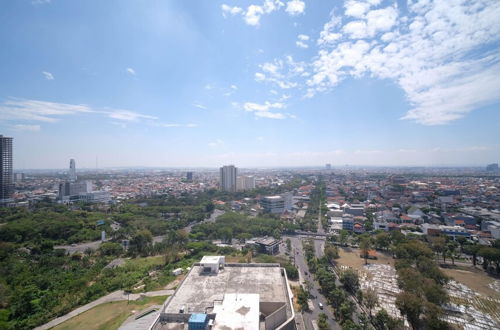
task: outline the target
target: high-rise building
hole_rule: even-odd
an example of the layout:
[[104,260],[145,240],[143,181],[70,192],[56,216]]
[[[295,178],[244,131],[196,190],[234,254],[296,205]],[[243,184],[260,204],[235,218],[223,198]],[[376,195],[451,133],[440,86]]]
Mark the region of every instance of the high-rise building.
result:
[[331,170],[332,166],[331,168],[331,164],[326,164],[325,166],[326,170]]
[[237,168],[233,165],[227,165],[220,168],[220,186],[221,190],[231,192],[235,192],[236,190],[237,178]]
[[76,170],[76,166],[75,161],[74,159],[70,159],[70,167],[68,176],[68,180],[71,181],[76,181],[77,179]]
[[192,182],[193,180],[193,172],[187,172],[186,175],[186,179],[188,182]]
[[486,166],[486,171],[493,172],[497,171],[499,170],[499,166],[498,163],[492,163],[494,164],[490,164]]
[[5,200],[12,198],[14,192],[13,173],[13,151],[12,146],[13,138],[0,135],[0,201]]
[[239,176],[237,179],[237,190],[240,191],[255,189],[255,177],[251,176]]

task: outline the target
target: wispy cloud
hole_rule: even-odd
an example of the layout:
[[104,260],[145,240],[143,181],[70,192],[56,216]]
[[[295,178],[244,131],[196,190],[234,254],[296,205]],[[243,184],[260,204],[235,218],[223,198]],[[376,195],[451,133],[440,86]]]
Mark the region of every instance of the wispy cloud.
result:
[[217,139],[213,141],[208,143],[208,146],[212,148],[218,147],[224,144],[224,141],[219,139]]
[[13,99],[2,102],[0,105],[0,120],[33,121],[52,123],[56,122],[67,116],[72,116],[82,114],[92,114],[100,116],[105,116],[112,119],[127,122],[139,122],[145,120],[154,120],[158,119],[157,117],[143,114],[133,111],[120,109],[100,108],[94,108],[84,104],[72,104],[33,100]]
[[163,123],[152,122],[148,123],[152,126],[157,127],[167,128],[184,127],[191,128],[198,127],[198,125],[193,123],[184,124],[174,123]]
[[77,105],[61,103],[33,100],[15,100],[8,100],[0,104],[0,119],[5,120],[23,120],[32,121],[55,122],[63,116],[84,113],[96,112],[87,105]]
[[24,131],[28,131],[35,132],[40,131],[41,128],[40,125],[31,125],[17,124],[12,126],[15,130]]
[[52,73],[46,71],[42,71],[42,73],[47,80],[54,80],[54,77]]
[[158,119],[158,117],[147,115],[141,114],[133,111],[125,110],[110,110],[112,111],[105,112],[108,116],[110,118],[125,121],[132,122],[136,122],[142,119]]
[[194,102],[192,105],[195,107],[202,109],[204,109],[204,110],[208,108],[204,105],[198,102]]
[[128,67],[127,69],[126,67],[126,72],[131,75],[134,75],[135,77],[136,73],[135,70],[132,68]]
[[[285,104],[280,102],[276,102],[272,103],[272,102],[267,101],[263,103],[246,102],[242,106],[243,110],[249,112],[253,112],[256,117],[265,118],[275,119],[279,119],[294,118],[294,116],[290,114],[276,111],[277,110],[281,110],[286,108]],[[232,105],[238,108],[241,106],[237,103]]]
[[35,6],[49,4],[51,3],[51,0],[32,0],[31,3],[31,4]]

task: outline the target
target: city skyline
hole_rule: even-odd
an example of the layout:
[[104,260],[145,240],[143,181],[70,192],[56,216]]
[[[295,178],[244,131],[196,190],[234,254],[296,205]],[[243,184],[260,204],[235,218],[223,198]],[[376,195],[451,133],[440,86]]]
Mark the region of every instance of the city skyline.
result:
[[0,134],[14,138],[14,166],[15,170],[65,168],[69,158],[78,159],[79,168],[95,168],[97,156],[100,167],[218,167],[232,162],[239,167],[289,167],[334,165],[385,166],[482,166],[499,161],[500,54],[498,45],[500,41],[500,3],[493,1],[448,2],[358,1],[350,0],[338,3],[290,1],[220,1],[191,3],[151,1],[140,5],[130,1],[65,3],[54,1],[23,1],[1,4],[5,15],[0,22],[0,40],[5,50],[0,55]]

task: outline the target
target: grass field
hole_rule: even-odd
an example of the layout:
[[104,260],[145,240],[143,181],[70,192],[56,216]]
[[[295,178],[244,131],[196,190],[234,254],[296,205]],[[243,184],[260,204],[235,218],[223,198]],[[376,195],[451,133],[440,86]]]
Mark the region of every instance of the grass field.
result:
[[[362,268],[365,263],[364,259],[360,257],[360,252],[358,249],[352,248],[339,247],[339,254],[340,258],[336,261],[342,265],[351,267],[358,270]],[[387,264],[394,265],[394,260],[391,256],[381,252],[377,250],[377,259],[373,260],[368,258],[368,263],[377,264]]]
[[478,268],[474,268],[473,266],[466,267],[462,266],[461,267],[449,268],[441,268],[442,271],[447,275],[453,278],[454,280],[463,284],[475,291],[480,293],[487,297],[498,299],[500,299],[500,293],[494,290],[491,287],[487,286],[495,280],[495,278],[488,276],[485,272]]
[[118,329],[123,322],[131,315],[153,305],[161,305],[168,296],[158,296],[156,297],[147,297],[138,301],[130,301],[128,305],[126,301],[111,302],[97,306],[83,313],[68,320],[53,328],[59,330],[84,329],[88,330],[107,329]]

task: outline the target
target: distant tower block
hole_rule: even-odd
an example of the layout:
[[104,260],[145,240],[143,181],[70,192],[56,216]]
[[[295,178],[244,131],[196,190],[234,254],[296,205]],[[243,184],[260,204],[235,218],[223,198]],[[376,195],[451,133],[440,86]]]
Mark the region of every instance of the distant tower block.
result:
[[329,164],[329,163],[325,165],[326,170],[331,170],[332,167],[331,164]]
[[71,181],[75,181],[77,180],[76,169],[76,164],[74,159],[70,159],[70,167],[68,176],[68,180]]

